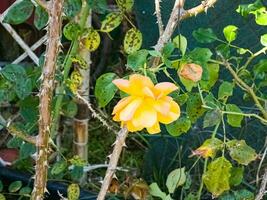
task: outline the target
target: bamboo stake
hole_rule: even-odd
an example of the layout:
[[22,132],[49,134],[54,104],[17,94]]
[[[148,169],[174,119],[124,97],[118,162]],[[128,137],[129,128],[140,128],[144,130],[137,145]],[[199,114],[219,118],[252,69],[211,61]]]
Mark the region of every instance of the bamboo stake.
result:
[[51,124],[51,109],[54,85],[56,62],[60,44],[61,28],[61,18],[62,14],[63,0],[52,0],[51,8],[51,12],[49,13],[48,36],[48,43],[46,49],[46,54],[41,79],[42,81],[39,96],[40,103],[39,104],[39,133],[37,137],[37,155],[34,186],[31,198],[33,200],[42,200],[46,191],[47,174],[48,164],[48,146],[50,136]]

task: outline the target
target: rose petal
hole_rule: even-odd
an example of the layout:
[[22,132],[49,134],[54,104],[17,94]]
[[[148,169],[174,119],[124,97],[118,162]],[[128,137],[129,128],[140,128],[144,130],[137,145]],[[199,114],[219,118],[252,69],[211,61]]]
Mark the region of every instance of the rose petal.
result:
[[150,88],[151,90],[154,86],[153,82],[147,77],[139,74],[133,74],[135,75],[131,75],[129,79],[130,85],[130,94],[132,95],[139,96],[143,96],[145,95],[143,89],[146,87]]
[[112,114],[114,114],[120,111],[134,99],[134,97],[130,96],[128,97],[126,97],[120,100],[114,108]]
[[130,94],[130,82],[128,80],[122,79],[116,79],[111,82],[116,85],[120,90],[128,94]]
[[152,105],[145,101],[143,101],[143,103],[139,106],[134,115],[132,121],[135,127],[136,126],[140,126],[149,127],[153,126],[156,123],[157,119],[157,114],[156,110],[152,107]]
[[179,118],[180,114],[180,108],[178,104],[172,100],[170,103],[171,107],[170,110],[171,111],[166,114],[168,115],[164,115],[160,113],[159,112],[157,116],[159,121],[160,122],[164,124],[168,124],[171,123]]
[[156,134],[160,132],[161,130],[160,131],[160,126],[158,122],[156,122],[152,127],[148,127],[147,130],[149,134]]
[[159,83],[155,85],[154,90],[155,92],[159,99],[160,98],[162,98],[160,97],[166,96],[172,92],[178,89],[178,88],[175,84],[167,82],[161,82],[163,83]]
[[131,120],[133,116],[136,111],[137,108],[139,107],[143,100],[142,99],[137,97],[138,98],[136,98],[129,103],[120,113],[120,120],[123,121],[127,121]]
[[128,121],[127,124],[127,128],[129,132],[133,132],[140,131],[145,127],[141,126],[134,126],[132,122],[133,121]]

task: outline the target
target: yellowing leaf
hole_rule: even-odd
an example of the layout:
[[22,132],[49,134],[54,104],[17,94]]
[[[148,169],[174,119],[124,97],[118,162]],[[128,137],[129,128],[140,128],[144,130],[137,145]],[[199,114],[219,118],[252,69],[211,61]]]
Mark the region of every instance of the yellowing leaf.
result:
[[203,156],[201,157],[206,158],[210,157],[212,158],[216,155],[217,151],[223,148],[223,142],[220,140],[216,138],[210,138],[212,139],[207,139],[201,146],[194,151],[193,150],[193,155]]
[[257,155],[254,149],[247,145],[245,141],[243,140],[232,140],[228,142],[227,141],[226,145],[230,152],[230,154],[231,158],[238,162],[240,164],[244,165],[248,165],[249,163],[257,158]]
[[71,56],[71,58],[72,64],[73,64],[75,68],[87,69],[89,66],[87,63],[81,56],[77,55],[75,56]]
[[134,0],[116,0],[116,2],[119,7],[121,11],[130,12],[134,4]]
[[142,42],[142,34],[139,30],[135,28],[130,28],[132,29],[128,30],[125,36],[124,41],[124,49],[127,54],[131,54],[131,53],[135,52],[141,48]]
[[67,192],[68,200],[78,200],[80,195],[80,189],[78,185],[76,184],[72,184],[68,186]]
[[90,52],[94,51],[99,47],[101,39],[99,33],[95,30],[92,28],[88,28],[85,32],[81,40],[81,42],[86,49]]
[[208,91],[212,88],[218,79],[219,75],[219,65],[217,64],[207,64],[207,67],[206,68],[209,74],[209,79],[207,80],[202,80],[200,81],[201,89]]
[[108,33],[109,32],[110,32],[120,25],[120,24],[122,21],[123,17],[121,13],[119,12],[112,12],[111,14],[110,12],[102,22],[102,24],[100,30],[100,31]]
[[203,174],[203,181],[208,191],[211,192],[214,197],[218,197],[220,195],[224,192],[230,189],[229,181],[230,177],[231,176],[230,171],[232,167],[231,163],[225,158],[224,157],[220,157],[215,160],[211,162],[208,166],[208,170]]
[[71,74],[70,78],[71,80],[72,81],[79,85],[81,85],[82,81],[82,77],[80,73],[77,71],[73,71]]

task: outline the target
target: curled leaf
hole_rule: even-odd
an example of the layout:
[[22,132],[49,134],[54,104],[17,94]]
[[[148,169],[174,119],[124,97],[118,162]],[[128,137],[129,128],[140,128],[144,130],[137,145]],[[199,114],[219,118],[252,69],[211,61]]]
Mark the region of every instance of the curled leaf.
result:
[[185,79],[192,80],[190,81],[196,82],[200,81],[202,76],[203,70],[201,66],[193,63],[189,63],[191,64],[186,64],[182,65],[180,71],[179,70],[179,75]]
[[193,155],[202,156],[200,157],[206,158],[210,157],[212,158],[216,156],[217,151],[223,148],[223,142],[220,140],[216,138],[210,138],[212,139],[207,139],[201,146],[194,151],[193,150]]
[[74,66],[75,67],[83,69],[87,69],[88,68],[88,64],[87,63],[81,56],[77,55],[73,56],[71,56],[71,59],[72,63]]

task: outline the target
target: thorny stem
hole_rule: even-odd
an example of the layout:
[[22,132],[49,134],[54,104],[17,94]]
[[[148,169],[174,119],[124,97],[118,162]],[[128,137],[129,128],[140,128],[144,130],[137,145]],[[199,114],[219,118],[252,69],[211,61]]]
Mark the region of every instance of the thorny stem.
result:
[[[61,106],[63,99],[64,95],[64,84],[68,77],[69,73],[72,63],[71,56],[76,55],[79,47],[79,44],[78,35],[75,40],[73,42],[72,47],[69,54],[66,58],[64,62],[65,63],[64,67],[63,82],[58,89],[58,93],[61,95],[58,95],[55,106],[53,116],[53,122],[51,132],[51,137],[53,138],[55,136],[58,125],[59,120],[60,116],[60,112]],[[82,30],[85,26],[89,12],[89,9],[87,3],[82,5],[81,16],[79,26],[80,24],[80,26]]]
[[157,19],[158,26],[159,32],[160,37],[163,33],[164,26],[163,25],[162,18],[161,14],[160,5],[161,0],[155,0],[155,12]]
[[25,141],[34,145],[36,145],[36,137],[28,135],[28,134],[23,132],[20,130],[19,130],[15,127],[8,124],[6,128],[8,132],[12,135],[17,137]]
[[31,200],[42,200],[46,191],[47,174],[48,164],[48,149],[49,139],[51,128],[51,109],[54,85],[56,62],[60,44],[61,28],[61,18],[62,14],[63,0],[51,0],[51,12],[49,13],[50,17],[48,27],[48,43],[46,49],[46,54],[41,79],[42,81],[39,94],[39,115],[39,132],[36,143],[37,149],[37,154],[35,176],[34,187],[32,193]]
[[128,133],[128,131],[126,127],[124,127],[118,132],[116,140],[114,144],[114,148],[112,153],[110,157],[110,160],[108,168],[106,172],[106,174],[102,184],[101,189],[97,198],[97,200],[104,200],[109,187],[111,181],[115,173],[122,149],[125,145],[125,141],[127,137]]
[[[195,16],[200,13],[205,11],[206,12],[208,8],[212,7],[217,1],[218,0],[205,0],[199,5],[195,7],[188,10],[184,10],[183,8],[184,0],[176,0],[169,20],[165,29],[163,33],[159,38],[154,48],[157,51],[161,51],[161,50],[165,44],[169,41],[178,24],[181,21],[190,17]],[[177,11],[180,9],[180,12]]]
[[264,172],[262,180],[261,185],[259,192],[256,197],[255,200],[262,200],[263,198],[266,194],[267,190],[266,191],[267,181],[267,166],[265,169],[265,172]]

